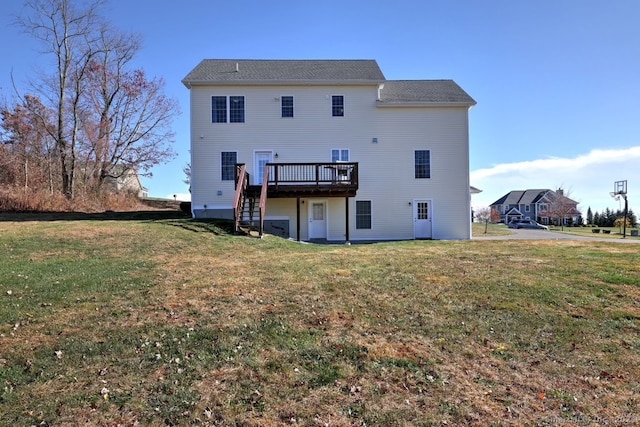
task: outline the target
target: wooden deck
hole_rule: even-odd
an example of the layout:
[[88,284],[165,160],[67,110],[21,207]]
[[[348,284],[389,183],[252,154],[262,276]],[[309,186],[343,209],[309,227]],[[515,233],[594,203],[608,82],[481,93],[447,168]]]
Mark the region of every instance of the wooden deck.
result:
[[236,232],[243,231],[250,234],[252,230],[257,230],[261,238],[263,235],[266,202],[268,198],[296,198],[296,234],[301,240],[301,199],[319,197],[341,197],[345,199],[345,239],[349,243],[349,197],[355,197],[358,189],[358,163],[344,162],[334,163],[266,163],[260,184],[247,173],[245,164],[236,164],[236,190],[234,202],[234,208],[235,228]]
[[[272,198],[323,197],[355,197],[358,189],[358,163],[346,162],[342,163],[269,163],[265,166],[268,170],[267,197]],[[259,194],[262,186],[251,183],[248,189],[249,194]]]

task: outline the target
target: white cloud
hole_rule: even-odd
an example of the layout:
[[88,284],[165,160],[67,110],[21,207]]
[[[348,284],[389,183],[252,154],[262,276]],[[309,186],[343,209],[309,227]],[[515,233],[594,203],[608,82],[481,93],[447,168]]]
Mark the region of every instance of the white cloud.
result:
[[636,179],[640,165],[640,146],[621,149],[595,149],[586,154],[571,158],[553,157],[522,162],[499,164],[492,167],[471,171],[471,185],[482,190],[482,193],[472,196],[472,205],[477,208],[489,205],[510,191],[543,188],[555,189],[561,187],[570,193],[570,197],[579,202],[579,207],[585,214],[589,206],[595,211],[601,211],[608,207],[612,209],[619,209],[621,204],[608,195],[613,189],[615,181],[628,180],[628,197],[630,209],[634,204],[634,194],[640,194],[640,181]]

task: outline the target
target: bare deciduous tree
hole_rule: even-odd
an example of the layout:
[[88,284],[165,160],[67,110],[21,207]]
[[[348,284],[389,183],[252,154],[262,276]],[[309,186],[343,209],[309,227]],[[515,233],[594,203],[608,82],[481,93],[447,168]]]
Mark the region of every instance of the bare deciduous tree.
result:
[[480,222],[485,224],[485,227],[484,234],[487,234],[488,224],[491,218],[491,209],[488,207],[484,207],[479,209],[476,211],[476,219]]
[[152,167],[173,157],[172,143],[174,135],[170,127],[173,119],[179,112],[177,101],[163,94],[164,82],[161,78],[148,79],[143,70],[128,67],[141,46],[139,36],[121,33],[112,28],[98,13],[106,0],[26,0],[28,14],[18,19],[19,26],[41,44],[43,54],[52,60],[54,73],[43,73],[30,81],[31,88],[54,114],[53,126],[46,128],[55,143],[62,191],[68,199],[73,199],[77,179],[81,179],[83,186],[98,189],[107,177],[115,178],[135,172],[147,172]]
[[21,104],[16,105],[12,110],[7,107],[0,108],[1,126],[4,132],[1,143],[4,144],[4,154],[1,158],[3,173],[0,183],[11,185],[20,185],[25,188],[44,187],[48,183],[49,191],[53,192],[54,146],[50,136],[53,126],[51,122],[51,111],[45,107],[37,97],[27,95]]
[[576,202],[570,199],[570,193],[559,187],[555,192],[549,192],[546,196],[549,202],[548,207],[548,211],[549,217],[556,221],[558,225],[560,225],[562,230],[564,228],[565,220],[568,218],[572,218],[579,213],[576,209]]
[[95,175],[99,188],[107,177],[117,178],[131,171],[146,172],[153,166],[169,159],[174,155],[171,146],[174,135],[170,127],[172,119],[180,112],[176,101],[165,96],[162,91],[165,82],[161,79],[148,79],[142,69],[128,70],[126,66],[138,49],[138,39],[123,36],[113,37],[102,35],[103,49],[97,56],[98,60],[91,65],[87,81],[90,88],[85,105],[85,135],[88,146],[94,157]]
[[38,80],[32,80],[31,85],[38,95],[49,101],[56,114],[56,125],[51,134],[56,144],[60,163],[62,191],[68,199],[72,199],[74,194],[74,185],[76,162],[76,152],[79,124],[79,113],[78,108],[82,94],[84,74],[94,52],[95,38],[95,29],[102,26],[101,20],[97,14],[97,10],[104,2],[100,0],[95,0],[78,9],[72,0],[30,0],[26,2],[29,13],[17,20],[23,30],[40,42],[43,49],[42,53],[52,59],[55,67],[55,75],[42,74]]

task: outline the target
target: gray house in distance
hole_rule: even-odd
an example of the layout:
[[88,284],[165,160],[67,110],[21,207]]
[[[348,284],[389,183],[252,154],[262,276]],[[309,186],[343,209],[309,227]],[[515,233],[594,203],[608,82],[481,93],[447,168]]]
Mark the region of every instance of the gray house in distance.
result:
[[[569,225],[581,222],[581,213],[577,208],[578,202],[564,196],[562,188],[555,191],[548,189],[530,189],[524,190],[511,191],[492,203],[490,207],[500,213],[500,221],[508,224],[511,220],[528,219],[533,219],[539,223],[547,225],[558,221],[554,219],[559,216],[563,217],[564,225]],[[562,211],[559,215],[558,210]]]

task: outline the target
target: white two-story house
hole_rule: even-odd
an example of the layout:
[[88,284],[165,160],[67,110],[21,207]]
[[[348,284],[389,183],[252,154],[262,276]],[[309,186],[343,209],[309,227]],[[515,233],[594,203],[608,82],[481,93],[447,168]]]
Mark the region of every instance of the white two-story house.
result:
[[192,213],[194,218],[230,218],[239,223],[249,215],[258,219],[266,232],[299,240],[339,242],[415,239],[469,239],[471,235],[469,164],[469,128],[468,111],[476,102],[452,80],[387,80],[374,60],[210,60],[202,60],[182,81],[190,91],[191,129],[191,171]]

